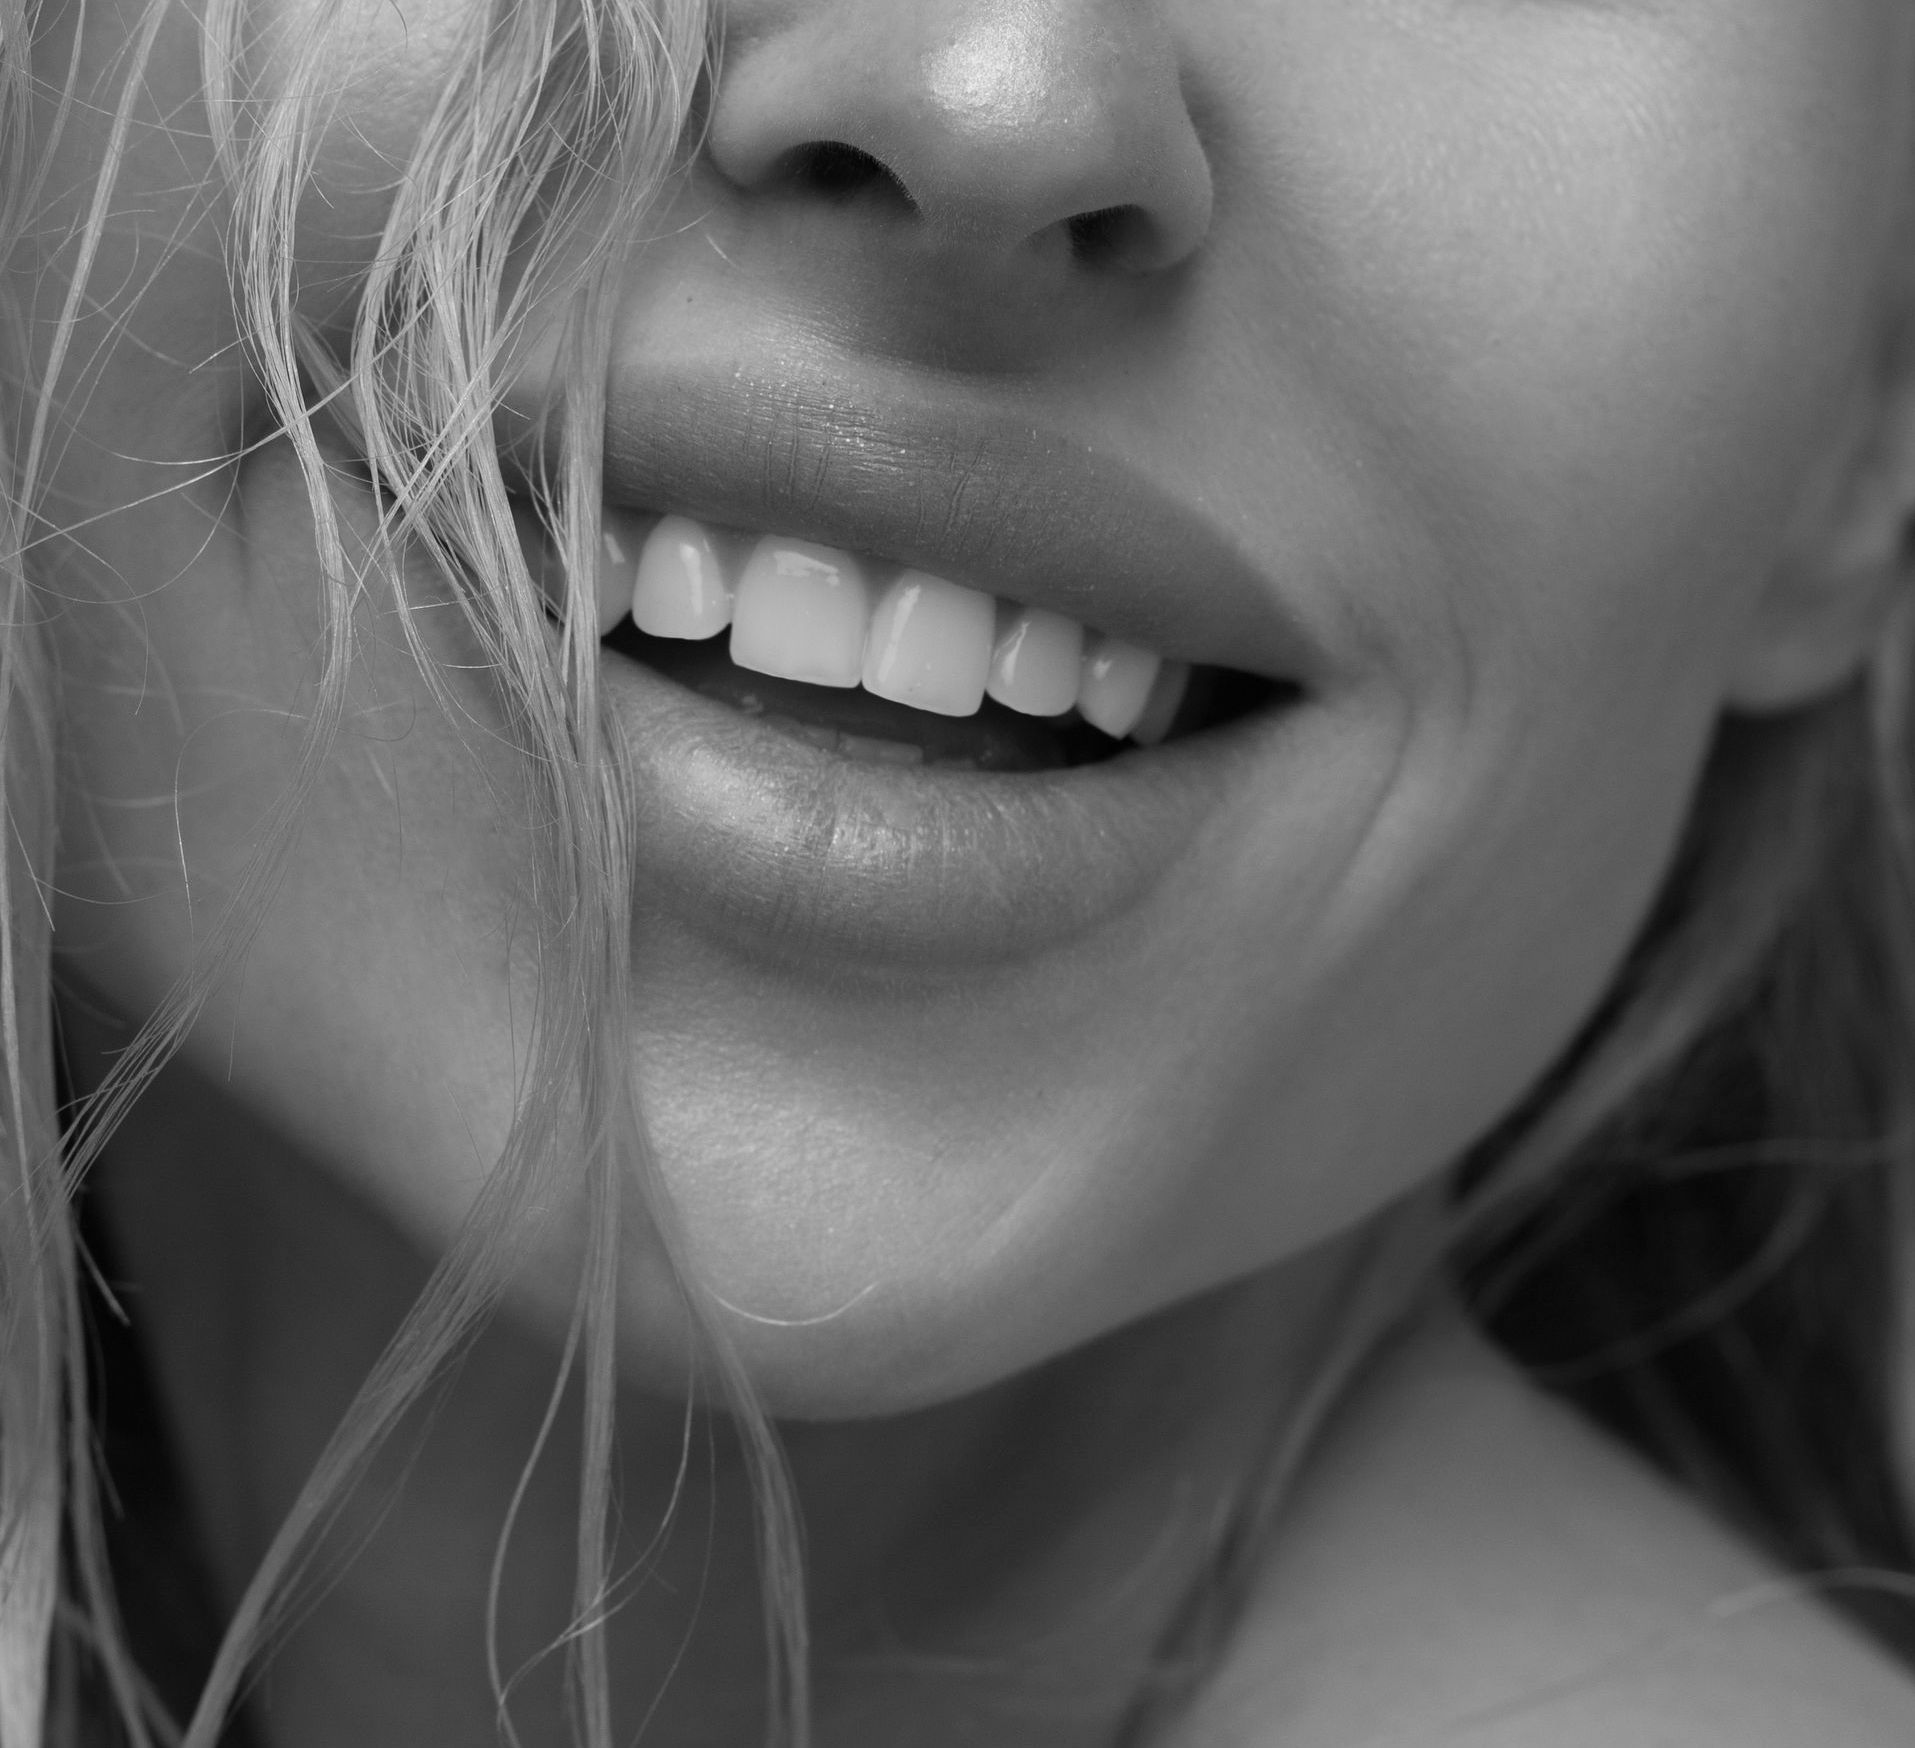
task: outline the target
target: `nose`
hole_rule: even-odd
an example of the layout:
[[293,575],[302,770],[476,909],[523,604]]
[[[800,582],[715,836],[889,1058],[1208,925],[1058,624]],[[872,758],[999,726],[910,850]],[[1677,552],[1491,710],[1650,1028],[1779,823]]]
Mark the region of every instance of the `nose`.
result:
[[723,12],[724,47],[708,137],[709,158],[721,174],[749,194],[845,203],[860,201],[946,245],[980,256],[1052,255],[1108,271],[1149,274],[1177,265],[1199,249],[1211,222],[1212,186],[1208,155],[1186,102],[1179,53],[1154,0],[733,0]]

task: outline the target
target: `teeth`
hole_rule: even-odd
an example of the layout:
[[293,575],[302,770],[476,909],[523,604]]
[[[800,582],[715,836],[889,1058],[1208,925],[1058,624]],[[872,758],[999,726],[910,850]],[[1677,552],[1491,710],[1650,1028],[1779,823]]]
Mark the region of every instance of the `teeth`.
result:
[[[597,583],[601,636],[629,611],[639,630],[653,636],[703,641],[730,627],[729,655],[737,666],[781,678],[842,689],[861,685],[876,695],[931,713],[960,717],[975,713],[986,695],[1022,714],[1050,717],[1071,711],[1113,738],[1153,745],[1165,738],[1183,701],[1191,669],[1046,610],[1001,600],[926,572],[906,569],[878,592],[852,554],[801,539],[769,536],[757,540],[731,587],[725,550],[734,546],[688,516],[650,517],[607,507],[603,514],[603,557]],[[833,746],[868,759],[908,762],[915,748],[836,735]]]
[[1131,732],[1131,739],[1146,746],[1159,744],[1166,738],[1183,703],[1190,676],[1190,667],[1188,663],[1172,661],[1161,665],[1144,709]]
[[[605,637],[634,607],[633,588],[638,556],[658,518],[606,506],[601,510],[601,553],[594,580],[597,635]],[[566,593],[565,570],[555,544],[529,505],[515,498],[512,508],[520,548],[534,581],[557,612],[563,609]]]
[[1161,665],[1161,659],[1152,653],[1101,634],[1092,640],[1083,657],[1077,706],[1084,719],[1116,739],[1129,735],[1143,716]]
[[850,688],[860,684],[869,608],[868,590],[860,566],[848,554],[808,542],[768,536],[758,541],[737,583],[729,650],[733,663],[757,672],[827,686]]
[[995,608],[992,597],[920,571],[905,570],[887,588],[878,602],[865,646],[862,673],[864,687],[879,696],[937,714],[960,717],[975,714],[982,702],[992,659],[992,637]]
[[998,617],[1000,628],[992,658],[988,690],[991,697],[1015,711],[1038,716],[1056,716],[1069,710],[1077,702],[1084,630],[1076,621],[1041,609],[1028,608],[1001,602]]
[[601,555],[596,582],[597,606],[601,635],[631,608],[634,577],[653,519],[606,506],[601,513]]
[[[640,630],[655,636],[699,641],[716,635],[733,621],[733,598],[711,536],[698,522],[672,514],[661,519],[645,539],[632,574],[629,596],[630,614]],[[608,564],[616,564],[623,555],[614,549],[615,529],[609,512],[604,522]]]

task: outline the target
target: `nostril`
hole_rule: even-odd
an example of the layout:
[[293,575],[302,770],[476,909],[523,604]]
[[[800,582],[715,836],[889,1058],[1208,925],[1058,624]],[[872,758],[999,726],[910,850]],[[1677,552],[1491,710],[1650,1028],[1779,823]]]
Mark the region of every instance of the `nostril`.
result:
[[1119,205],[1076,214],[1065,222],[1073,259],[1087,266],[1121,268],[1152,255],[1156,231],[1148,214],[1138,205]]
[[780,155],[768,180],[792,192],[814,195],[839,204],[874,196],[902,211],[916,213],[917,205],[900,178],[877,157],[844,141],[809,141]]
[[1207,144],[1185,99],[1182,51],[1156,0],[951,0],[901,5],[895,0],[780,0],[765,10],[787,21],[756,31],[729,55],[716,84],[706,149],[709,165],[739,197],[795,212],[832,206],[846,222],[866,221],[957,260],[1090,265],[1093,272],[1142,277],[1178,265],[1200,248],[1211,224],[1213,190]]

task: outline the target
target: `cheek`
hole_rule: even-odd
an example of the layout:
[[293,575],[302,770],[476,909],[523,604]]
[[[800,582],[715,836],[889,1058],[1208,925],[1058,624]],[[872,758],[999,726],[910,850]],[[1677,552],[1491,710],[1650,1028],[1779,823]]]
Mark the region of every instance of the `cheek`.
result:
[[343,0],[335,7],[322,0],[251,0],[246,9],[252,36],[249,90],[256,100],[293,99],[303,90],[316,96],[315,111],[327,118],[317,137],[312,182],[298,211],[298,301],[302,315],[327,329],[337,345],[345,343],[357,304],[357,290],[371,264],[397,189],[422,131],[448,87],[482,10],[466,0]]
[[[1398,764],[1359,848],[1307,927],[1283,931],[1267,883],[1286,853],[1274,833],[1248,842],[1224,913],[1269,916],[1295,944],[1279,971],[1299,1000],[1248,999],[1256,1034],[1201,992],[1243,987],[1244,971],[1222,950],[1165,971],[1197,998],[1192,1049],[1233,1120],[1157,1241],[1210,1279],[1254,1263],[1270,1232],[1330,1231],[1451,1157],[1544,1071],[1600,997],[1667,867],[1753,605],[1802,491],[1848,411],[1876,324],[1904,152],[1907,15],[1870,2],[1742,4],[1527,9],[1369,3],[1243,12],[1260,86],[1234,148],[1282,203],[1265,224],[1237,231],[1235,321],[1239,360],[1291,360],[1282,406],[1306,408],[1345,448],[1364,520],[1343,549],[1383,555],[1360,583],[1373,654],[1367,691],[1344,701],[1353,734],[1394,716],[1403,726]],[[1250,364],[1238,377],[1274,383],[1277,366]],[[1324,512],[1298,501],[1291,533]]]
[[1502,55],[1459,26],[1450,46],[1469,59],[1393,109],[1392,141],[1417,172],[1372,183],[1402,193],[1342,239],[1350,254],[1394,252],[1395,270],[1370,277],[1367,308],[1398,366],[1399,422],[1384,439],[1423,503],[1447,581],[1439,609],[1401,600],[1402,622],[1428,632],[1401,664],[1422,716],[1413,761],[1432,773],[1428,793],[1475,826],[1453,847],[1456,890],[1478,889],[1536,925],[1536,964],[1575,960],[1575,930],[1601,941],[1648,901],[1775,558],[1875,364],[1881,295],[1904,224],[1911,55],[1908,10],[1859,1],[1748,3],[1686,7],[1678,29],[1643,9],[1602,9],[1568,29],[1560,16],[1506,36]]
[[[303,480],[282,446],[270,446],[233,471],[217,516],[178,493],[91,524],[87,569],[54,627],[64,709],[60,887],[55,920],[63,977],[134,1023],[157,1011],[188,977],[211,998],[184,1054],[306,1159],[339,1176],[435,1255],[447,1242],[511,1116],[511,1005],[530,985],[518,947],[532,855],[526,775],[483,683],[459,684],[482,669],[449,610],[427,608],[416,621],[460,698],[450,717],[405,647],[396,612],[375,579],[351,622],[353,660],[328,755],[310,772],[302,761],[320,722],[321,589]],[[88,605],[108,579],[140,579],[125,597]],[[348,534],[370,513],[342,494]]]
[[1868,0],[1701,0],[1685,7],[1469,8],[1369,3],[1279,9],[1259,64],[1279,71],[1253,149],[1287,204],[1262,231],[1264,282],[1285,287],[1269,311],[1266,350],[1306,320],[1366,464],[1405,509],[1448,581],[1436,601],[1422,579],[1378,609],[1462,650],[1484,687],[1506,666],[1559,665],[1567,678],[1610,651],[1620,691],[1663,685],[1673,664],[1705,688],[1728,656],[1752,586],[1852,393],[1899,219],[1910,59],[1907,11]]
[[1161,971],[1190,1041],[1182,1059],[1188,1081],[1150,1088],[1174,1117],[1149,1112],[1156,1134],[1206,1135],[1201,1168],[1175,1186],[1176,1209],[1151,1228],[1152,1265],[1207,1285],[1337,1232],[1445,1168],[1547,1071],[1599,999],[1658,887],[1680,829],[1712,719],[1705,709],[1674,707],[1607,733],[1592,709],[1571,717],[1557,698],[1509,698],[1498,708],[1420,719],[1371,817],[1320,890],[1271,893],[1271,873],[1298,859],[1278,828],[1247,840],[1221,911],[1261,917],[1274,944],[1209,936]]

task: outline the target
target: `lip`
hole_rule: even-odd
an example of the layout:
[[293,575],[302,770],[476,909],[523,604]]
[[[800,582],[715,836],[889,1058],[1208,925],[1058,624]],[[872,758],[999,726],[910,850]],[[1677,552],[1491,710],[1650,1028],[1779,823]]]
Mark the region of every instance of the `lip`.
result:
[[849,761],[698,694],[614,651],[601,654],[600,687],[636,778],[638,895],[728,949],[825,970],[983,967],[1028,958],[1115,921],[1161,888],[1211,824],[1244,803],[1326,668],[1322,651],[1266,578],[1206,515],[1110,453],[956,389],[883,395],[825,378],[628,360],[614,368],[603,441],[606,501],[637,510],[677,511],[723,526],[793,535],[921,568],[1053,612],[1176,659],[1228,667],[1282,681],[1293,700],[1188,738],[1066,770],[1007,775]]
[[686,689],[629,658],[607,653],[600,663],[600,689],[631,762],[638,804],[636,868],[643,896],[718,944],[769,959],[848,970],[985,968],[1061,946],[1131,910],[1166,882],[1212,820],[1229,817],[1291,733],[1296,707],[1266,709],[1197,736],[1065,771],[999,774],[854,762]]
[[1170,659],[1229,667],[1310,689],[1324,668],[1323,651],[1271,582],[1213,520],[1126,461],[1076,437],[1017,418],[963,390],[877,394],[825,376],[754,374],[747,369],[649,367],[614,371],[603,438],[607,502],[637,510],[681,512],[718,525],[796,536],[920,568],[977,589],[1061,613]]

